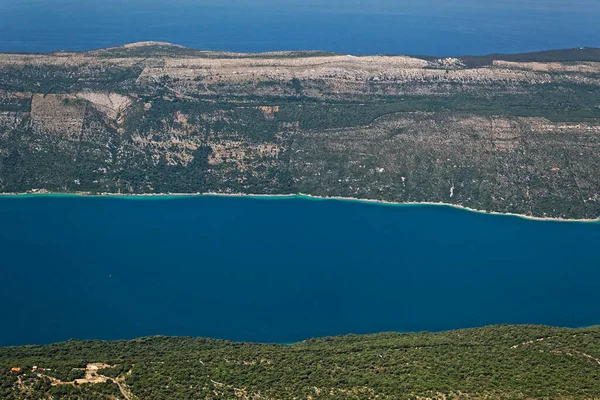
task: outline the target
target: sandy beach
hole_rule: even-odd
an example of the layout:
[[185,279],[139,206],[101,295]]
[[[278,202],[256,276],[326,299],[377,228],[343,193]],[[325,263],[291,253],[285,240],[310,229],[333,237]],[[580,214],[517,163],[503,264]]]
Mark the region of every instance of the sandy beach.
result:
[[95,197],[107,197],[128,199],[173,198],[200,196],[227,197],[242,197],[266,199],[270,198],[277,199],[303,199],[321,201],[334,201],[357,202],[371,204],[390,206],[435,206],[450,207],[467,211],[491,215],[519,217],[528,220],[541,221],[593,223],[600,223],[600,217],[595,219],[573,219],[542,217],[538,217],[513,213],[506,213],[476,209],[457,204],[438,202],[409,202],[403,203],[372,199],[361,199],[349,197],[325,196],[316,196],[308,194],[261,194],[227,193],[210,192],[202,193],[160,193],[130,194],[110,193],[106,192],[96,194],[88,192],[81,192],[59,193],[39,190],[23,193],[1,193],[0,197],[41,197],[45,196],[68,197],[74,196]]

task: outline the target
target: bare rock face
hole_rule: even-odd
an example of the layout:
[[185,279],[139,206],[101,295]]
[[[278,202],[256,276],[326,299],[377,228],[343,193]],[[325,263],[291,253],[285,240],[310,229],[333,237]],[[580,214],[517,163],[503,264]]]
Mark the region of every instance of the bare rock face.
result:
[[24,192],[32,190],[129,193],[190,193],[207,192],[279,194],[300,193],[405,202],[446,202],[489,211],[510,212],[541,217],[592,218],[600,217],[600,50],[582,49],[515,55],[435,59],[400,56],[356,56],[309,52],[280,52],[253,54],[201,51],[161,42],[144,42],[81,53],[65,52],[50,54],[0,54],[0,192]]
[[119,117],[127,108],[131,104],[131,100],[128,96],[124,96],[116,93],[90,92],[80,92],[76,94],[77,98],[87,100],[99,111],[105,114],[110,118],[116,121]]

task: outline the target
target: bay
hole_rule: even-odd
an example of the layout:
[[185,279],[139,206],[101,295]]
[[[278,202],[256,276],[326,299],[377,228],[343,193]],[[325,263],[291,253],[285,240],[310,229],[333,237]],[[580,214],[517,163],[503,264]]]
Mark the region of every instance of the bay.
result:
[[46,343],[70,339],[124,339],[156,334],[201,336],[259,342],[293,342],[316,336],[387,331],[432,331],[505,323],[544,324],[575,327],[600,323],[600,223],[537,221],[510,216],[491,215],[442,206],[397,206],[344,201],[289,198],[213,197],[140,197],[120,198],[65,196],[0,196],[0,345]]

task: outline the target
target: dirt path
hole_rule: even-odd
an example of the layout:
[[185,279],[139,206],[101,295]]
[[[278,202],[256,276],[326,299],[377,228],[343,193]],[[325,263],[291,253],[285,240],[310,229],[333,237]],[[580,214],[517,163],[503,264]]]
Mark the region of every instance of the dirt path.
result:
[[[577,355],[584,357],[600,365],[600,359],[586,353],[580,351],[574,350],[569,351],[562,349],[554,349],[553,352],[557,354],[563,354],[568,356],[573,357]],[[541,338],[536,339],[528,341],[518,344],[511,346],[512,349],[516,349],[520,347],[527,346],[535,343],[536,342],[543,342],[548,338]]]
[[[126,387],[125,383],[117,379],[112,379],[112,380],[119,388],[119,389],[126,400],[134,400],[134,396],[133,395]],[[101,375],[100,376],[106,379],[110,379]]]
[[576,351],[579,354],[591,360],[596,362],[599,366],[600,364],[600,359],[594,357],[588,354],[582,352]]

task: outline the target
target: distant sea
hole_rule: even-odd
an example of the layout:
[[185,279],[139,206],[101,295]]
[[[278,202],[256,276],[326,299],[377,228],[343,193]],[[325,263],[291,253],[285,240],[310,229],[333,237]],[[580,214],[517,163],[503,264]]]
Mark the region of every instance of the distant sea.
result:
[[500,52],[508,53],[588,46],[600,47],[600,2],[595,0],[300,0],[57,0],[1,0],[0,5],[0,52],[42,52],[60,50],[83,50],[120,45],[131,42],[152,40],[166,41],[196,48],[248,52],[279,50],[321,50],[357,54],[418,54],[445,56]]
[[433,331],[504,323],[546,324],[575,327],[600,324],[600,223],[534,221],[510,216],[489,215],[441,206],[393,206],[331,200],[217,197],[156,198],[51,197],[0,197],[0,345],[45,343],[70,339],[120,339],[159,334],[200,336],[262,342],[293,342],[315,336],[388,331]]

